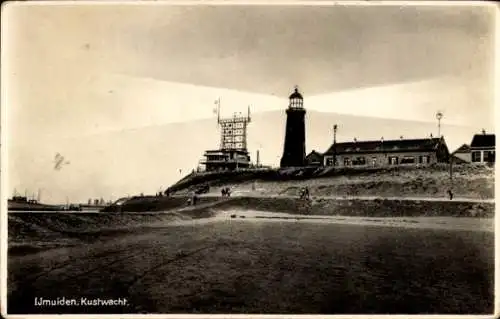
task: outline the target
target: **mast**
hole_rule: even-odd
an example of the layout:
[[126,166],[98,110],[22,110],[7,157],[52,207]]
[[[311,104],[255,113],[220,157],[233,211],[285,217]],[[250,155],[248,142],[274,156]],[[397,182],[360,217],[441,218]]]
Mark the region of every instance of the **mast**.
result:
[[216,102],[217,106],[217,122],[219,125],[220,121],[220,111],[221,99],[220,96]]
[[337,129],[338,127],[336,123],[333,127],[334,136],[333,145],[334,149],[333,150],[333,165],[335,168],[336,164],[336,137]]
[[440,111],[438,111],[436,115],[436,119],[438,120],[438,138],[441,138],[441,120],[443,117],[443,113]]

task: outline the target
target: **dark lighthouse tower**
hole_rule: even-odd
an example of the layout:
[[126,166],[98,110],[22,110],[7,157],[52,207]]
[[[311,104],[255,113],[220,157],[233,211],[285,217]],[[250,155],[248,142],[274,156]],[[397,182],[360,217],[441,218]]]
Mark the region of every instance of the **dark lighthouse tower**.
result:
[[287,117],[283,156],[282,156],[280,164],[281,167],[297,167],[304,166],[306,153],[305,148],[305,117],[306,111],[303,106],[303,97],[299,92],[297,87],[295,87],[295,91],[289,96],[289,105],[286,111]]

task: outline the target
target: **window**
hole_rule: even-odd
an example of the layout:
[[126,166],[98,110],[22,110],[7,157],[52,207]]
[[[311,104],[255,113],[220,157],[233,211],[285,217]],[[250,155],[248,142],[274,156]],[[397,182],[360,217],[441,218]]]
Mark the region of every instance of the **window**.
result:
[[473,151],[472,154],[472,162],[481,162],[481,152],[479,151]]
[[414,157],[403,157],[401,161],[401,164],[414,164],[416,162]]
[[350,158],[346,158],[348,157],[344,158],[344,166],[350,166],[351,160],[350,162]]
[[365,165],[366,163],[365,157],[357,157],[352,161],[352,165]]
[[495,151],[485,151],[484,154],[484,162],[494,163],[495,161]]
[[397,165],[398,163],[398,157],[396,156],[390,156],[389,159],[389,164],[392,165]]
[[375,166],[376,166],[377,162],[377,158],[376,157],[372,157],[372,165]]
[[333,157],[327,157],[326,160],[326,166],[332,166],[333,164]]
[[428,164],[430,161],[430,156],[426,155],[428,156],[419,156],[419,160],[418,163],[423,164]]

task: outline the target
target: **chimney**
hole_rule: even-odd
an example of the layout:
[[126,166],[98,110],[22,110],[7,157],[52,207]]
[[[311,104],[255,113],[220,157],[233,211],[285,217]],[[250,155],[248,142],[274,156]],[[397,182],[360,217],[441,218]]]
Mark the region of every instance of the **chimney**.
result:
[[357,138],[355,136],[354,140],[355,144],[357,142]]
[[485,129],[482,129],[482,134],[485,135],[486,135],[486,133]]
[[401,134],[400,139],[403,140],[403,136]]

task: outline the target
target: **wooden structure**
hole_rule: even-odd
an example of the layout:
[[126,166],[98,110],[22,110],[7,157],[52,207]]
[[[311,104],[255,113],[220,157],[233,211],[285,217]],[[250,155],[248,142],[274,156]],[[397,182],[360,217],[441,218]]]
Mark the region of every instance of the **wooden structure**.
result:
[[217,122],[220,126],[221,132],[220,147],[216,150],[205,150],[204,159],[199,163],[205,166],[205,171],[216,171],[235,170],[241,168],[246,168],[250,167],[250,156],[247,149],[247,129],[248,125],[251,121],[250,112],[250,107],[248,107],[248,112],[246,116],[234,113],[232,117],[226,118],[221,118],[220,115],[220,99],[216,102],[217,106]]

